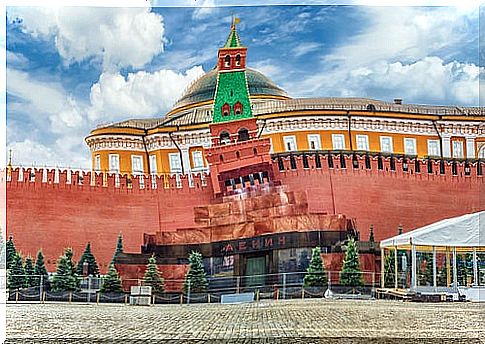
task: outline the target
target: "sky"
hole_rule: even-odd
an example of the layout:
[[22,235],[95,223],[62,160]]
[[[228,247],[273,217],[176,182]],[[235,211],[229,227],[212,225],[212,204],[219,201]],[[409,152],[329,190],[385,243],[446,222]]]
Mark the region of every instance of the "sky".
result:
[[[133,118],[162,118],[192,81],[215,66],[218,47],[222,46],[228,34],[232,15],[239,17],[238,31],[243,44],[248,47],[248,66],[260,71],[269,77],[292,97],[365,97],[389,101],[401,97],[405,103],[479,106],[479,73],[484,71],[479,58],[479,9],[473,6],[445,7],[320,6],[220,6],[213,0],[198,1],[199,7],[104,8],[96,7],[7,7],[6,46],[7,73],[7,149],[12,149],[14,164],[25,166],[55,166],[77,168],[91,168],[90,154],[84,139],[96,125]],[[187,0],[185,5],[193,5],[193,0]]]

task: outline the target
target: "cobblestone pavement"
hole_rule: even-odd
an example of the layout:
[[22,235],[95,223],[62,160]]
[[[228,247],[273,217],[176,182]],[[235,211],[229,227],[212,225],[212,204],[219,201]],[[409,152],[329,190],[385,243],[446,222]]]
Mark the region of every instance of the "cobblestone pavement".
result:
[[7,304],[7,342],[16,343],[158,343],[326,343],[340,339],[342,343],[368,343],[419,342],[433,343],[454,342],[472,342],[485,343],[485,305],[466,303],[450,303],[430,304],[393,301],[329,300],[314,299],[310,300],[296,300],[270,301],[248,304],[229,305],[211,304],[138,306],[52,303],[48,304]]

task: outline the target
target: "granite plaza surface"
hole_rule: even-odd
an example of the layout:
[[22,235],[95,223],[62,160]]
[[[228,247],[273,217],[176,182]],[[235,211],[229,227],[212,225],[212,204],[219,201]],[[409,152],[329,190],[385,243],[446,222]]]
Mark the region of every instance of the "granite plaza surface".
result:
[[469,303],[413,303],[396,301],[307,299],[298,300],[262,301],[258,303],[226,305],[212,304],[135,306],[112,304],[78,304],[58,303],[36,304],[7,304],[7,343],[293,343],[393,343],[397,342],[448,343],[485,343],[485,305]]

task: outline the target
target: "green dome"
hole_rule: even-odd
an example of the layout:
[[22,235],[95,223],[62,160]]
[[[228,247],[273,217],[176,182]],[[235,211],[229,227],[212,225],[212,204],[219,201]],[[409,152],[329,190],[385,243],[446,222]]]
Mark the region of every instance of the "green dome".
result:
[[[213,69],[200,77],[188,87],[183,96],[178,100],[174,106],[174,109],[189,105],[214,99],[217,77],[217,69]],[[246,75],[250,96],[268,96],[269,99],[273,96],[282,97],[288,97],[287,93],[276,85],[268,78],[261,73],[253,69],[246,68]]]

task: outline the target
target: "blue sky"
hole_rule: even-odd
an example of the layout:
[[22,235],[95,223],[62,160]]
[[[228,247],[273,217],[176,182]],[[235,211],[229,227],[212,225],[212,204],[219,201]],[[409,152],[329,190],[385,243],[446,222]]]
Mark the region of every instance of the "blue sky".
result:
[[[90,155],[83,139],[97,124],[133,118],[161,117],[168,111],[189,83],[214,66],[217,50],[226,39],[233,13],[241,19],[238,28],[242,42],[248,47],[248,65],[263,72],[293,97],[369,97],[388,101],[394,98],[403,98],[405,103],[445,104],[463,106],[479,106],[478,78],[479,74],[478,9],[471,7],[383,7],[361,6],[246,6],[242,7],[156,8],[48,8],[10,7],[7,11],[7,146],[13,150],[15,163],[24,165],[90,167]],[[206,1],[205,5],[214,5],[213,1]]]

